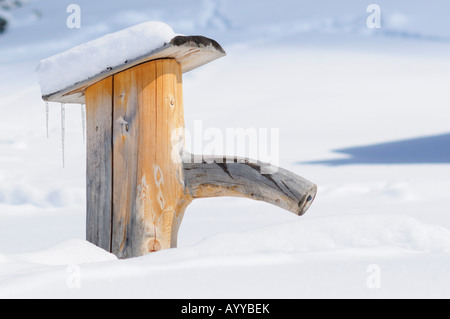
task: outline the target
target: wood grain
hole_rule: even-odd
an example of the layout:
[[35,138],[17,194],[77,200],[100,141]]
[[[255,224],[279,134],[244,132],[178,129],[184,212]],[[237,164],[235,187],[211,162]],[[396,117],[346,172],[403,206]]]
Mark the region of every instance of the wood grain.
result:
[[87,136],[87,215],[86,232],[87,240],[96,245],[108,251],[111,251],[111,224],[112,202],[112,109],[113,79],[110,77],[93,85],[86,90],[86,114],[87,120],[86,124]]
[[[184,139],[184,118],[182,84],[182,65],[175,59],[160,59],[141,64],[106,78],[86,88],[87,134],[87,237],[89,241],[121,258],[137,257],[158,250],[176,247],[179,228],[186,209],[193,199],[224,196],[244,197],[269,203],[303,216],[315,199],[317,188],[313,183],[287,170],[272,167],[268,164],[239,157],[183,155]],[[192,41],[184,38],[179,41]],[[194,162],[200,158],[200,163]]]
[[276,167],[271,167],[269,164],[250,160],[245,158],[233,157],[213,156],[203,157],[202,163],[194,163],[198,156],[191,155],[186,157],[188,160],[183,163],[185,183],[190,195],[195,199],[200,198],[228,196],[235,197],[242,197],[266,202],[282,208],[301,216],[306,212],[312,203],[317,193],[317,189],[316,185],[301,177],[284,169]]
[[113,141],[114,147],[113,190],[113,233],[112,252],[121,258],[140,256],[152,251],[175,247],[178,230],[184,211],[190,200],[184,191],[181,160],[173,158],[172,145],[172,131],[184,128],[183,113],[182,101],[178,100],[181,80],[181,66],[175,59],[163,59],[149,62],[114,75],[114,100]]

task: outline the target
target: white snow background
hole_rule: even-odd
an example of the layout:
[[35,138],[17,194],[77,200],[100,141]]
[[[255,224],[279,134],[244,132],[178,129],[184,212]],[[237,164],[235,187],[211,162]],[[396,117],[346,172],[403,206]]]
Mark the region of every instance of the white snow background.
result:
[[[0,298],[450,298],[450,109],[449,105],[450,45],[450,3],[444,0],[424,1],[375,1],[382,8],[382,28],[375,30],[368,29],[366,7],[374,1],[263,1],[259,0],[195,1],[76,1],[81,7],[82,28],[68,30],[66,7],[75,1],[50,0],[29,0],[27,6],[8,12],[9,28],[0,40]],[[195,120],[202,120],[204,128],[280,128],[280,165],[316,183],[319,187],[318,197],[307,214],[301,218],[268,204],[243,199],[223,198],[195,201],[187,210],[179,234],[179,248],[127,260],[120,260],[85,241],[85,155],[80,106],[66,106],[65,168],[62,167],[60,109],[58,104],[50,104],[49,138],[46,137],[46,114],[35,70],[41,60],[109,33],[151,20],[164,21],[177,33],[208,36],[218,41],[229,55],[184,75],[184,98],[186,126],[191,129]]]

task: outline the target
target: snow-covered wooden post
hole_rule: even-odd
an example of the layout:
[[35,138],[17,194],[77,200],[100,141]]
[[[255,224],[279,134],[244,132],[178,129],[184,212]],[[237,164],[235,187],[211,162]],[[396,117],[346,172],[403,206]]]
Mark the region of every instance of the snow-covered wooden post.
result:
[[122,258],[136,257],[154,251],[176,247],[178,231],[186,208],[194,198],[229,196],[245,197],[268,202],[300,215],[304,214],[311,204],[316,194],[316,185],[283,169],[279,169],[272,174],[264,169],[269,165],[242,158],[222,157],[199,157],[187,154],[183,151],[184,131],[184,117],[182,91],[182,74],[223,56],[225,52],[216,41],[200,36],[178,36],[164,23],[150,22],[103,37],[42,61],[38,69],[44,100],[52,102],[86,104],[87,134],[87,240]]

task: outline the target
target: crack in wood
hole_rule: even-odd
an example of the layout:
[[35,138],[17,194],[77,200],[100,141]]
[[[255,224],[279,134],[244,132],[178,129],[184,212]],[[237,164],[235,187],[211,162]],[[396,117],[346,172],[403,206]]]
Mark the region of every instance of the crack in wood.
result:
[[[261,165],[259,165],[248,162],[248,163],[244,164],[246,165],[253,169],[257,171],[259,175],[264,177],[273,183],[280,191],[282,193],[288,197],[290,197],[279,185],[273,178],[270,174],[262,174],[261,171]],[[294,195],[296,199],[298,197]],[[286,186],[284,183],[284,182],[282,183]],[[289,190],[291,193],[293,192]]]
[[234,178],[231,174],[228,168],[228,165],[225,163],[219,163],[215,162],[215,164],[221,168],[230,178],[234,180]]
[[301,202],[301,199],[299,198],[298,197],[290,188],[284,181],[281,181],[282,183],[289,191],[295,198],[297,198],[298,201]]

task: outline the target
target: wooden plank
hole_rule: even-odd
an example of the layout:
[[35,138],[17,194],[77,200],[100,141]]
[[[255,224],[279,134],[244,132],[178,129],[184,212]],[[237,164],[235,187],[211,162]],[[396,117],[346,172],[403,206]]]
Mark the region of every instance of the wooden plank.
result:
[[86,124],[87,136],[87,223],[86,232],[87,240],[96,245],[108,251],[111,251],[111,224],[112,202],[112,106],[113,82],[111,76],[93,85],[86,90],[86,114],[87,120]]
[[85,104],[85,89],[95,83],[115,74],[149,61],[168,58],[177,60],[181,67],[182,73],[185,73],[226,55],[222,47],[215,40],[200,36],[177,36],[169,43],[160,48],[135,59],[127,61],[120,65],[111,67],[88,79],[74,84],[69,87],[59,91],[41,97],[46,101],[51,102],[68,103]]
[[190,200],[184,192],[181,160],[173,160],[171,135],[173,130],[184,127],[182,102],[177,100],[177,90],[181,81],[181,65],[174,59],[164,59],[149,62],[114,75],[114,100],[113,141],[114,171],[112,252],[122,259],[143,255],[149,252],[176,246],[176,238],[184,211]]
[[270,165],[262,162],[252,162],[245,158],[212,156],[204,157],[202,163],[195,163],[196,156],[190,155],[190,161],[183,163],[185,184],[190,194],[194,199],[201,198],[227,196],[248,198],[267,202],[292,212],[300,216],[304,214],[309,208],[315,198],[317,191],[316,185],[301,177],[293,173],[281,168],[272,169],[274,173],[268,173],[270,169]]
[[[181,158],[180,154],[173,154],[173,148],[178,141],[172,139],[172,135],[181,129],[184,129],[184,114],[182,96],[181,79],[182,73],[180,65],[173,60],[164,59],[157,61],[157,123],[155,165],[154,163],[155,182],[159,185],[154,198],[158,199],[159,204],[155,209],[159,215],[156,229],[159,231],[158,237],[164,239],[161,241],[161,248],[163,249],[176,247],[177,243],[178,230],[182,220],[186,207],[192,200],[186,196],[184,189],[184,182]],[[162,173],[160,178],[158,173]]]
[[120,74],[114,76],[113,128],[113,155],[114,159],[113,172],[113,214],[112,237],[112,252],[120,257],[119,253],[124,246],[128,242],[133,240],[131,231],[129,234],[127,228],[135,202],[131,200],[135,192],[135,188],[131,186],[136,185],[136,179],[137,147],[136,142],[138,125],[135,124],[138,113],[138,106],[136,89],[131,83],[133,70],[128,70]]

